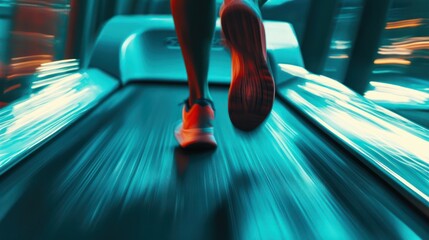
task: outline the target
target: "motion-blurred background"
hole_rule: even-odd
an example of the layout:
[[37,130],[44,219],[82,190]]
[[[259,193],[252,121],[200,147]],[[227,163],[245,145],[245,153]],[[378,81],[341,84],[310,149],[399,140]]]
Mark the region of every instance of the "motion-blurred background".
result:
[[[382,0],[378,1],[366,0],[269,0],[263,9],[264,19],[286,21],[293,24],[300,44],[306,68],[312,72],[330,77],[343,83],[357,92],[421,125],[429,127],[429,2],[425,0]],[[28,97],[34,92],[60,78],[56,78],[48,80],[35,77],[39,68],[50,62],[68,59],[79,59],[66,61],[67,65],[62,65],[62,74],[84,67],[95,39],[104,23],[114,15],[127,14],[163,14],[170,13],[169,0],[163,0],[22,0],[0,0],[0,106],[5,106],[18,99]]]

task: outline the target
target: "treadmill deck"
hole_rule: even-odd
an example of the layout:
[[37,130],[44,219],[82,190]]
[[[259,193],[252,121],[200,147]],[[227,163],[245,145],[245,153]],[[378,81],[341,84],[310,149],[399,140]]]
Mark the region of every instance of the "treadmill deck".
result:
[[216,107],[215,133],[219,146],[215,151],[201,152],[186,152],[177,147],[173,132],[180,117],[181,108],[179,104],[187,97],[186,85],[138,84],[127,86],[115,93],[95,109],[9,171],[0,177],[0,232],[3,239],[139,239],[143,238],[170,239],[236,239],[263,238],[267,239],[303,238],[394,238],[411,239],[429,235],[426,219],[401,197],[348,154],[278,100],[274,104],[272,113],[264,125],[250,133],[238,131],[230,123],[227,112],[227,87],[212,87],[212,94]]

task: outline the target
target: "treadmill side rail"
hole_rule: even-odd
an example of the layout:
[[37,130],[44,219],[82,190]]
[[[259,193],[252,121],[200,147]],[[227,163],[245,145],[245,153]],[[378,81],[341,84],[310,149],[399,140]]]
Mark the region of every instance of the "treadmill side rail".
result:
[[118,81],[110,77],[101,71],[94,69],[90,69],[85,72],[71,74],[62,78],[61,81],[56,82],[30,97],[16,102],[0,110],[0,176],[35,150],[79,118],[86,112],[104,99],[110,93],[119,86]]
[[327,77],[313,74],[302,68],[285,64],[281,64],[282,69],[288,73],[296,76],[294,80],[278,88],[279,95],[305,115],[338,142],[354,152],[360,160],[412,202],[427,216],[429,215],[429,130],[406,119],[370,101],[338,82]]

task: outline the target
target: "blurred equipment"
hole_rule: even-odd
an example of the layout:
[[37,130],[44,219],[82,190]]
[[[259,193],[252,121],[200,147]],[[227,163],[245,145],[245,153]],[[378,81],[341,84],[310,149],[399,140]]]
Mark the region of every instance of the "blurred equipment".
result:
[[4,106],[18,98],[31,94],[35,70],[43,64],[64,58],[68,28],[67,28],[70,9],[69,0],[19,0],[15,1],[6,1],[7,3],[0,4],[0,9],[3,9],[0,16],[6,16],[2,21],[3,28],[1,38],[3,49],[0,49],[1,68],[0,77],[0,101]]
[[399,0],[393,0],[387,15],[387,21],[374,63],[374,68],[372,73],[368,79],[370,83],[364,96],[382,106],[394,111],[411,120],[429,129],[429,20],[429,2],[426,0],[415,0],[411,1]]

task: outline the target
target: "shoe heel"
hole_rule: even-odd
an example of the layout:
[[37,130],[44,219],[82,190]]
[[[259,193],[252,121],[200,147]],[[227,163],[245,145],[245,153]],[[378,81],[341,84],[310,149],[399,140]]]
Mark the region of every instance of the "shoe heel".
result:
[[217,143],[214,136],[213,131],[213,127],[201,129],[181,129],[181,126],[178,126],[175,132],[176,139],[177,139],[180,144],[181,147],[185,149],[210,149],[215,148],[217,147]]

